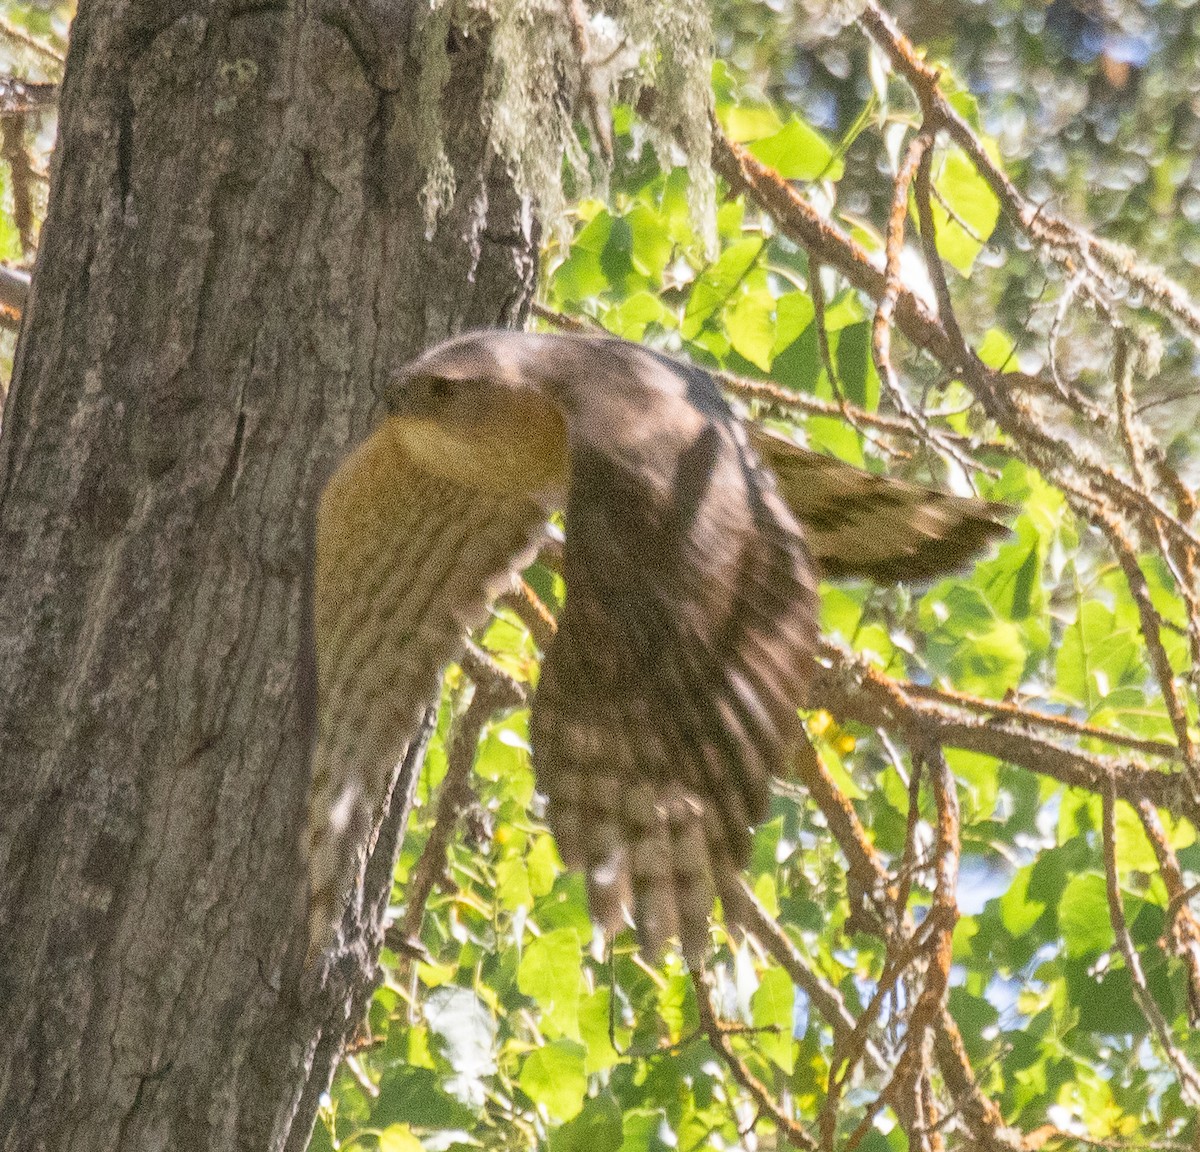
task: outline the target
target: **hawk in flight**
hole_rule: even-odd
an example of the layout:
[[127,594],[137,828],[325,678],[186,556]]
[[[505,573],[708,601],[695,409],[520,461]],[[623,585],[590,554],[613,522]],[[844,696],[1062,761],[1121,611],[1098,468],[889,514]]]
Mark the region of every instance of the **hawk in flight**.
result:
[[316,709],[310,805],[310,958],[333,938],[398,761],[437,694],[441,675],[494,598],[533,557],[550,513],[564,509],[566,605],[541,671],[530,720],[533,765],[564,862],[585,872],[592,917],[610,932],[631,916],[647,951],[676,937],[693,963],[705,953],[714,895],[734,909],[738,871],[747,863],[753,826],[767,815],[770,782],[802,735],[797,710],[807,699],[817,636],[817,573],[888,580],[928,576],[959,565],[1001,528],[988,505],[864,473],[739,421],[708,373],[619,339],[482,330],[439,345],[408,366],[387,388],[383,423],[341,466],[324,489],[317,515],[313,601]]

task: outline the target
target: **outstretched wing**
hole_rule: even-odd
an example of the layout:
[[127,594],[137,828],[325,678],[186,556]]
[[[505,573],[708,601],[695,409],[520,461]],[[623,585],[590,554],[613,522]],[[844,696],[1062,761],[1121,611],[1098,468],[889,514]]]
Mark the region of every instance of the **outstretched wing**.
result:
[[361,868],[395,770],[428,705],[436,700],[441,670],[460,652],[467,631],[484,620],[486,604],[529,558],[529,548],[545,521],[544,510],[515,494],[486,490],[431,471],[426,460],[438,451],[424,431],[419,459],[401,420],[388,420],[340,466],[322,494],[317,517],[312,613],[316,671],[316,708],[309,823],[309,960],[326,947],[357,889]]
[[797,704],[804,698],[816,628],[814,587],[809,556],[800,532],[709,377],[626,346],[593,347],[594,371],[608,370],[602,392],[569,396],[570,466],[564,563],[568,597],[555,641],[544,662],[531,720],[534,764],[560,850],[568,864],[585,870],[592,916],[612,931],[630,911],[644,947],[653,952],[676,935],[692,963],[705,954],[714,893],[734,913],[737,871],[748,861],[751,827],[767,816],[770,776],[779,771],[798,730]]
[[833,458],[809,451],[764,428],[748,425],[751,444],[778,478],[780,492],[799,521],[820,572],[831,577],[866,577],[881,583],[925,579],[965,567],[985,543],[1008,532],[996,517],[1006,509],[982,500],[959,497],[888,477],[872,475]]

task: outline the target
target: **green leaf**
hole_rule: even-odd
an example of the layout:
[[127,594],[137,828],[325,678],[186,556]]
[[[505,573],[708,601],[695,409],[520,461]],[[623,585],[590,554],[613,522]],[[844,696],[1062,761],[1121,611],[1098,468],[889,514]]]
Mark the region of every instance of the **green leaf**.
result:
[[645,203],[635,205],[624,217],[629,230],[630,240],[630,260],[635,270],[657,282],[676,247],[661,214]]
[[1066,993],[1078,1013],[1078,1027],[1083,1030],[1105,1035],[1145,1035],[1148,1025],[1134,997],[1130,974],[1126,968],[1109,969],[1099,976],[1091,971],[1091,960],[1080,960],[1064,966],[1066,973]]
[[379,1152],[424,1152],[424,1147],[407,1124],[394,1124],[381,1131],[377,1137]]
[[784,125],[771,105],[747,103],[726,108],[721,114],[720,118],[726,134],[731,140],[744,143],[769,137],[778,133]]
[[624,1131],[622,1109],[616,1099],[609,1093],[605,1092],[588,1100],[578,1116],[553,1131],[550,1138],[550,1152],[615,1152],[622,1147]]
[[611,992],[609,988],[603,987],[584,998],[579,1012],[580,1038],[586,1047],[585,1071],[589,1076],[604,1071],[620,1063],[622,1058],[613,1046],[610,1037],[610,1024],[615,1026],[614,1030],[619,1043],[628,1043],[629,1029],[618,1021],[610,1020]]
[[507,911],[514,911],[518,908],[532,906],[533,900],[526,860],[521,855],[511,855],[500,860],[496,866],[496,893],[498,904]]
[[790,978],[782,968],[770,967],[762,976],[758,988],[751,997],[751,1020],[756,1028],[775,1030],[763,1032],[756,1037],[756,1045],[763,1054],[786,1073],[791,1074],[795,1064],[795,1047],[792,1036],[792,1025],[795,1000],[795,991]]
[[1081,789],[1070,788],[1063,791],[1060,802],[1057,835],[1057,844],[1062,845],[1074,838],[1099,829],[1101,825],[1102,809],[1100,797]]
[[964,816],[967,822],[990,819],[995,810],[999,795],[999,761],[985,754],[949,748],[946,751],[946,759],[956,778],[965,785],[970,803],[965,809]]
[[1030,521],[1023,518],[1017,528],[1017,540],[1001,546],[994,558],[983,561],[976,566],[973,581],[985,589],[989,601],[998,612],[1015,622],[1026,620],[1032,615],[1042,613],[1045,603],[1045,595],[1041,578],[1042,558],[1040,537]]
[[475,1112],[444,1091],[440,1077],[434,1070],[401,1066],[385,1071],[380,1084],[380,1093],[371,1111],[371,1123],[377,1127],[406,1123],[421,1128],[449,1129],[474,1127]]
[[749,147],[751,153],[785,179],[794,180],[840,179],[843,173],[841,160],[835,160],[832,146],[820,133],[794,115],[782,129],[770,135],[755,138]]
[[1144,666],[1136,634],[1130,629],[1118,627],[1113,610],[1096,600],[1088,600],[1081,605],[1074,623],[1065,630],[1055,663],[1056,687],[1068,698],[1082,702],[1093,708],[1106,696],[1128,678],[1141,682]]
[[951,658],[949,667],[954,682],[965,691],[1001,698],[1019,684],[1026,661],[1026,652],[1020,630],[1010,621],[996,618],[987,628],[973,633]]
[[663,304],[658,296],[646,291],[640,291],[633,294],[616,307],[609,310],[604,317],[605,327],[614,334],[630,340],[639,341],[644,337],[648,327],[655,325],[664,328],[674,328],[676,324],[675,314]]
[[574,929],[565,928],[552,931],[529,942],[518,968],[518,988],[525,995],[536,1001],[543,1013],[543,1023],[559,1035],[579,1040],[579,1008],[583,988],[582,971],[582,950],[578,933]]
[[582,874],[577,871],[561,871],[556,877],[551,891],[537,902],[535,909],[536,922],[544,931],[567,930],[574,932],[578,940],[591,940],[592,926],[588,913],[585,883]]
[[587,1083],[584,1067],[585,1051],[581,1045],[570,1040],[555,1040],[529,1054],[522,1065],[519,1078],[520,1087],[536,1104],[541,1105],[552,1118],[562,1121],[570,1120],[582,1110]]
[[863,615],[863,606],[861,600],[849,589],[839,586],[829,586],[822,589],[821,606],[821,626],[823,631],[828,633],[845,643],[849,642],[857,631]]
[[1032,928],[1046,910],[1046,904],[1030,895],[1029,887],[1032,876],[1032,868],[1027,867],[1019,870],[1014,876],[1007,892],[999,899],[998,904],[1003,926],[1014,937],[1022,936]]
[[329,1131],[323,1118],[315,1124],[306,1152],[334,1152],[334,1148]]
[[1015,368],[1016,345],[1008,334],[993,327],[986,333],[977,350],[980,360],[989,367],[998,370]]
[[874,410],[879,404],[880,384],[871,349],[870,325],[866,323],[856,323],[843,329],[835,340],[836,351],[835,355],[837,371],[843,392],[850,401],[868,410]]
[[535,785],[527,731],[528,711],[522,711],[489,726],[478,747],[472,769],[476,776],[495,785],[490,794],[497,800],[510,802],[525,809],[531,801]]
[[1125,801],[1117,801],[1115,816],[1116,835],[1115,844],[1119,867],[1126,870],[1138,870],[1150,873],[1157,870],[1157,856],[1147,836],[1141,820],[1136,811]]
[[691,980],[683,973],[674,973],[668,979],[666,984],[658,994],[658,1011],[663,1021],[667,1026],[672,1040],[677,1040],[698,1025],[697,1012]]
[[940,583],[921,600],[920,621],[928,636],[927,647],[931,661],[948,673],[957,687],[972,693],[1001,697],[1020,682],[1028,658],[1021,629],[1009,620],[997,614],[981,590],[956,579]]
[[1058,908],[1058,921],[1068,955],[1075,957],[1093,955],[1111,947],[1115,941],[1110,920],[1104,878],[1096,874],[1088,873],[1071,877],[1063,893]]
[[771,351],[772,359],[791,346],[812,323],[815,315],[815,308],[808,293],[796,291],[787,293],[775,300],[776,324],[775,330],[776,334],[775,342]]
[[602,265],[602,256],[612,234],[613,218],[606,212],[600,212],[576,237],[567,258],[553,274],[553,290],[556,297],[564,303],[581,302],[598,295],[609,287],[609,279]]
[[964,276],[969,274],[975,259],[994,230],[999,216],[999,202],[989,186],[966,155],[956,148],[947,153],[934,183],[938,196],[933,198],[931,206],[935,223],[938,253]]
[[775,300],[770,291],[765,288],[740,294],[726,310],[724,320],[727,334],[734,350],[764,372],[770,371],[775,335],[774,314]]
[[541,835],[536,837],[527,857],[529,887],[533,896],[539,898],[550,893],[562,868],[556,845],[552,837],[548,835]]
[[662,1109],[642,1107],[629,1109],[624,1116],[624,1138],[619,1152],[671,1152],[678,1145],[676,1140],[665,1141],[662,1137],[664,1130],[668,1128],[667,1116]]
[[694,282],[685,312],[682,331],[685,339],[693,339],[708,321],[731,297],[755,263],[763,246],[761,238],[753,237],[731,244],[715,263],[709,266]]

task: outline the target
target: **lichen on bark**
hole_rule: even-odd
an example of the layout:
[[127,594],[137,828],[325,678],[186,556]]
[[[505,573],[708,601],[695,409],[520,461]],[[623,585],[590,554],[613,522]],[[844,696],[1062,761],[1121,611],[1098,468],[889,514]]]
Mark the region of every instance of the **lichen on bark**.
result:
[[[589,9],[582,0],[431,0],[425,10],[420,94],[421,154],[428,172],[423,197],[430,230],[453,201],[455,181],[442,142],[447,127],[438,114],[438,101],[446,70],[446,40],[451,31],[470,37],[487,28],[490,35],[486,106],[491,150],[508,168],[518,190],[534,204],[543,226],[553,230],[565,226],[568,199],[564,183],[567,172],[577,194],[604,178],[607,160],[593,124],[588,148],[577,126],[590,103],[602,118],[614,102],[636,105],[663,164],[685,164],[690,174],[690,201],[697,232],[710,250],[715,242],[715,183],[710,164],[709,124],[712,111],[711,74],[714,42],[706,0],[611,0]],[[652,88],[655,99],[639,102],[639,97]]]

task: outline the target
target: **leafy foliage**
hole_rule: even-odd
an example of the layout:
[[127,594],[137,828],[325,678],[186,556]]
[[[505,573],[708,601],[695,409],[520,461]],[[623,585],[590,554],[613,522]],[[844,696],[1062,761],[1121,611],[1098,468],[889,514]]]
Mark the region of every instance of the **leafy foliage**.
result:
[[[807,720],[832,788],[846,800],[870,850],[858,856],[806,781],[781,781],[769,821],[757,830],[748,882],[787,943],[745,940],[714,927],[710,986],[697,982],[672,955],[656,968],[638,957],[627,932],[610,947],[593,936],[580,877],[564,870],[537,809],[523,712],[497,717],[480,733],[469,804],[446,860],[444,881],[425,909],[419,943],[396,939],[362,1044],[340,1072],[313,1147],[507,1147],[618,1150],[757,1147],[795,1119],[835,1147],[908,1148],[913,1121],[904,1104],[878,1095],[901,1058],[929,965],[897,966],[896,942],[875,918],[935,924],[946,798],[922,748],[823,710]],[[877,670],[988,715],[986,704],[1029,710],[1073,732],[1083,753],[1112,753],[1135,766],[1170,751],[1179,730],[1148,652],[1143,592],[1103,537],[957,373],[914,349],[894,358],[904,390],[925,414],[905,436],[874,419],[905,411],[882,373],[873,330],[874,306],[747,197],[725,193],[717,211],[719,250],[708,260],[688,209],[688,177],[641,141],[630,109],[617,109],[617,158],[608,198],[577,203],[570,243],[552,243],[543,257],[542,316],[640,340],[727,373],[751,414],[859,467],[979,492],[1014,509],[1010,537],[967,572],[923,588],[822,587],[822,629]],[[1198,1138],[1196,1105],[1134,985],[1140,981],[1186,1062],[1200,1059],[1187,1019],[1196,973],[1167,944],[1179,910],[1163,860],[1192,884],[1200,867],[1193,820],[1106,797],[1103,781],[1084,788],[948,739],[944,755],[957,793],[959,870],[946,1002],[976,1081],[963,1090],[946,1071],[928,1073],[929,1091],[994,1102],[993,1139],[1003,1125],[1066,1145],[1158,1139],[1187,1147]],[[917,109],[897,81],[878,79],[843,135],[831,138],[803,112],[749,89],[727,62],[716,65],[713,96],[722,128],[881,260],[887,219],[859,211],[875,202],[875,172],[899,169]],[[943,138],[930,164],[936,252],[965,308],[958,317],[986,367],[1017,380],[1031,365],[1015,355],[1030,340],[1000,301],[1036,295],[1027,258],[997,260],[1002,203],[972,156]],[[447,768],[446,741],[472,689],[460,671],[450,674],[395,890],[399,910],[429,838],[433,796]],[[1136,561],[1172,673],[1189,675],[1188,606],[1166,556],[1146,544]],[[527,615],[504,605],[480,640],[499,665],[534,685],[537,649]],[[565,591],[552,569],[536,565],[527,580],[552,609]],[[863,892],[862,861],[875,859],[891,886],[883,897]],[[978,130],[975,103],[944,79],[954,107]],[[853,1042],[828,1006],[832,997],[866,1032]],[[943,1122],[950,1147],[970,1143],[951,1111]],[[833,1083],[846,1077],[837,1114],[821,1120]],[[711,993],[720,1018],[714,1033],[699,999]],[[1184,726],[1196,727],[1195,694],[1186,692]],[[1129,937],[1142,973],[1134,974],[1118,931]],[[901,273],[929,299],[917,265]],[[872,154],[869,178],[847,156]]]
[[[899,278],[931,314],[943,306],[927,257],[936,252],[966,343],[1016,396],[1037,377],[1060,397],[1034,396],[1026,424],[985,401],[971,373],[900,326],[911,344],[881,357],[876,324],[880,298],[753,196],[720,188],[716,249],[698,232],[694,182],[661,132],[651,145],[631,108],[615,109],[616,155],[606,197],[573,204],[567,236],[550,239],[541,280],[543,323],[575,322],[654,345],[721,371],[752,416],[859,467],[981,493],[1012,508],[1011,535],[969,571],[922,588],[822,587],[822,630],[913,700],[933,701],[924,727],[867,723],[835,704],[805,717],[827,776],[780,781],[769,820],[756,831],[748,883],[778,934],[743,940],[716,925],[707,984],[671,956],[648,965],[627,933],[610,946],[592,935],[581,878],[565,870],[538,811],[523,708],[495,716],[478,732],[468,802],[444,860],[431,852],[435,807],[474,686],[459,668],[450,672],[395,887],[397,917],[369,1018],[337,1076],[311,1146],[407,1152],[463,1146],[612,1152],[768,1146],[811,1139],[839,1147],[1190,1147],[1200,1138],[1195,1082],[1200,933],[1190,910],[1200,869],[1194,791],[1156,792],[1153,781],[1185,760],[1196,733],[1197,598],[1186,545],[1170,539],[1176,517],[1190,532],[1192,510],[1171,485],[1194,489],[1193,423],[1171,397],[1190,387],[1197,337],[1154,284],[1131,292],[1128,269],[1064,261],[1064,251],[1024,225],[978,156],[943,132],[930,153],[928,196],[899,182],[923,109],[856,29],[797,52],[782,14],[733,0],[719,6],[712,102],[724,134],[792,187],[879,269],[899,255]],[[934,4],[913,12],[914,29],[988,95],[982,110],[949,69],[939,86],[991,165],[1000,157],[983,124],[1006,145],[1008,173],[1040,196],[1054,192],[1128,241],[1194,262],[1194,112],[1184,83],[1196,36],[1187,4],[1019,5]],[[7,72],[53,80],[70,4],[6,3],[0,37]],[[501,604],[480,642],[498,668],[533,687],[544,626],[516,599]],[[932,1134],[895,1093],[922,1003],[939,1011],[946,1010],[914,1078],[939,1120]],[[1016,714],[1017,735],[1056,731],[1086,769],[1072,777],[1016,741],[982,747],[965,717],[998,731]],[[1161,446],[1117,428],[1131,459],[1086,457],[1130,388],[1154,419]],[[18,264],[32,255],[16,221],[14,155],[0,166],[0,260]],[[551,563],[526,573],[533,598],[555,611],[565,594]],[[1140,505],[1088,489],[1103,475],[1124,479],[1157,510],[1130,527]],[[910,222],[907,247],[888,247],[888,222],[898,188]],[[34,122],[20,133],[36,174],[50,145]],[[431,146],[430,220],[451,185]],[[1049,95],[1069,130],[1020,119]],[[432,864],[441,881],[427,903],[413,904],[413,877]],[[1134,385],[1113,369],[1124,340],[1137,351]],[[435,119],[440,77],[429,73],[420,114]],[[1030,448],[1040,427],[1054,427],[1058,453]],[[1121,59],[1128,38],[1165,51]],[[445,5],[428,16],[431,38],[442,37]],[[935,937],[948,939],[941,990]],[[952,924],[938,908],[948,895],[958,904]],[[1069,111],[1085,89],[1098,98]]]

